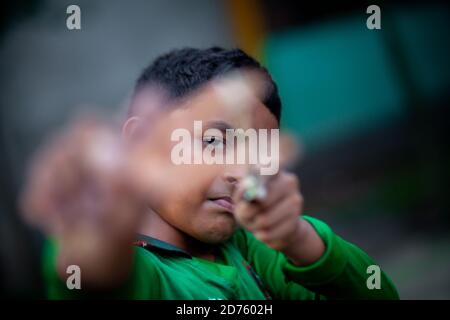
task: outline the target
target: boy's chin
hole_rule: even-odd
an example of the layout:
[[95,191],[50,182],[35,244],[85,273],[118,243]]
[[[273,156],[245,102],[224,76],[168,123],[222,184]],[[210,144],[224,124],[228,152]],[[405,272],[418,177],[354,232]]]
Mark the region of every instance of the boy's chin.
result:
[[224,242],[229,239],[233,232],[232,232],[228,234],[214,235],[210,235],[204,236],[202,240],[201,241],[208,244],[220,244]]
[[223,242],[224,242],[230,238],[236,229],[236,227],[235,223],[231,224],[230,222],[230,224],[219,229],[217,228],[212,228],[208,230],[202,230],[202,232],[198,235],[197,239],[205,243],[210,244],[219,244]]

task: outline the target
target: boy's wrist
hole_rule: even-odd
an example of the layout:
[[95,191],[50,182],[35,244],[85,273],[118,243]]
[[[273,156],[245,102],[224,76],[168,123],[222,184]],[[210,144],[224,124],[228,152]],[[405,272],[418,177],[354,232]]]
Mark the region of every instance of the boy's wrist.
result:
[[296,230],[286,247],[281,252],[294,264],[298,266],[306,266],[315,262],[321,258],[325,251],[325,244],[313,227],[304,219],[301,218],[297,220],[297,225]]

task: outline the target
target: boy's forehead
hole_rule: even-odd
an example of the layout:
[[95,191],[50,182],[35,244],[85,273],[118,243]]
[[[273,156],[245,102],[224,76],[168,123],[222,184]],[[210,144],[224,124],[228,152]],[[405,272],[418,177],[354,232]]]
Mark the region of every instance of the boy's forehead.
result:
[[186,119],[185,123],[189,126],[190,120],[199,120],[212,123],[226,123],[231,128],[278,129],[278,122],[276,118],[264,104],[258,99],[254,83],[250,83],[241,77],[236,80],[218,81],[212,81],[207,85],[197,90],[192,94],[187,97],[180,100],[176,100],[170,99],[165,91],[157,88],[147,88],[138,93],[134,98],[132,104],[131,109],[134,114],[146,116],[157,115],[161,112],[165,111],[171,114],[171,117]]
[[252,119],[253,119],[252,123],[252,127],[256,129],[279,129],[279,125],[278,121],[273,113],[264,104],[260,102],[253,110]]
[[[184,105],[174,111],[182,116],[186,116],[191,119],[200,120],[212,127],[217,127],[220,129],[226,129],[226,127],[248,129],[246,128],[267,129],[278,129],[278,123],[275,117],[270,111],[256,96],[248,97],[241,97],[237,99],[235,97],[224,96],[223,92],[219,92],[212,87],[200,92],[186,101]],[[239,94],[239,92],[228,92],[228,95]]]

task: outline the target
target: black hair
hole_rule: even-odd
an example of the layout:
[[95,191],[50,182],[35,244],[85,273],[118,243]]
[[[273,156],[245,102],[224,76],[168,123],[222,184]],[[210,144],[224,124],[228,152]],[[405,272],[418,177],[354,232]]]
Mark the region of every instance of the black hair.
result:
[[137,81],[135,87],[135,94],[144,87],[149,87],[153,86],[163,88],[171,99],[182,98],[212,79],[238,69],[243,69],[256,70],[263,73],[267,81],[266,91],[261,101],[271,112],[279,122],[281,114],[281,103],[276,84],[266,69],[260,63],[240,49],[226,49],[218,47],[213,47],[205,49],[186,48],[174,50],[160,56],[142,72]]

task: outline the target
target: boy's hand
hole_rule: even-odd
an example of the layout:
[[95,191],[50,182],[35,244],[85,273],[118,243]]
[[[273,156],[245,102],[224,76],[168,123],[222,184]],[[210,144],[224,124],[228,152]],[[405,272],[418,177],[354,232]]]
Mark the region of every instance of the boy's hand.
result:
[[132,261],[131,246],[140,218],[145,213],[145,207],[139,192],[127,174],[126,160],[120,146],[119,136],[109,127],[94,120],[84,120],[77,123],[42,149],[32,164],[22,197],[22,207],[26,219],[58,239],[59,251],[57,264],[59,274],[66,276],[66,266],[74,264],[80,266],[83,276],[82,280],[84,284],[89,283],[94,286],[103,287],[121,280],[127,273]]
[[82,282],[89,287],[106,288],[120,284],[127,275],[132,265],[132,245],[142,220],[153,200],[158,198],[161,187],[169,179],[190,179],[202,173],[197,170],[185,170],[170,163],[170,128],[192,119],[173,120],[166,115],[157,114],[153,126],[147,126],[135,137],[124,138],[117,129],[111,125],[92,118],[74,121],[71,126],[40,149],[37,155],[32,161],[21,197],[22,212],[25,219],[58,241],[57,269],[61,278],[67,277],[66,270],[68,265],[78,265],[82,271]]
[[242,200],[243,186],[239,186],[235,193],[235,201],[237,204],[235,210],[235,215],[240,225],[252,232],[256,238],[265,243],[270,247],[286,254],[295,264],[302,265],[307,265],[313,263],[321,257],[325,250],[324,243],[309,223],[303,219],[299,219],[303,206],[303,198],[299,190],[299,183],[297,177],[293,174],[282,171],[280,173],[272,177],[267,184],[267,196],[263,199],[250,202]]

